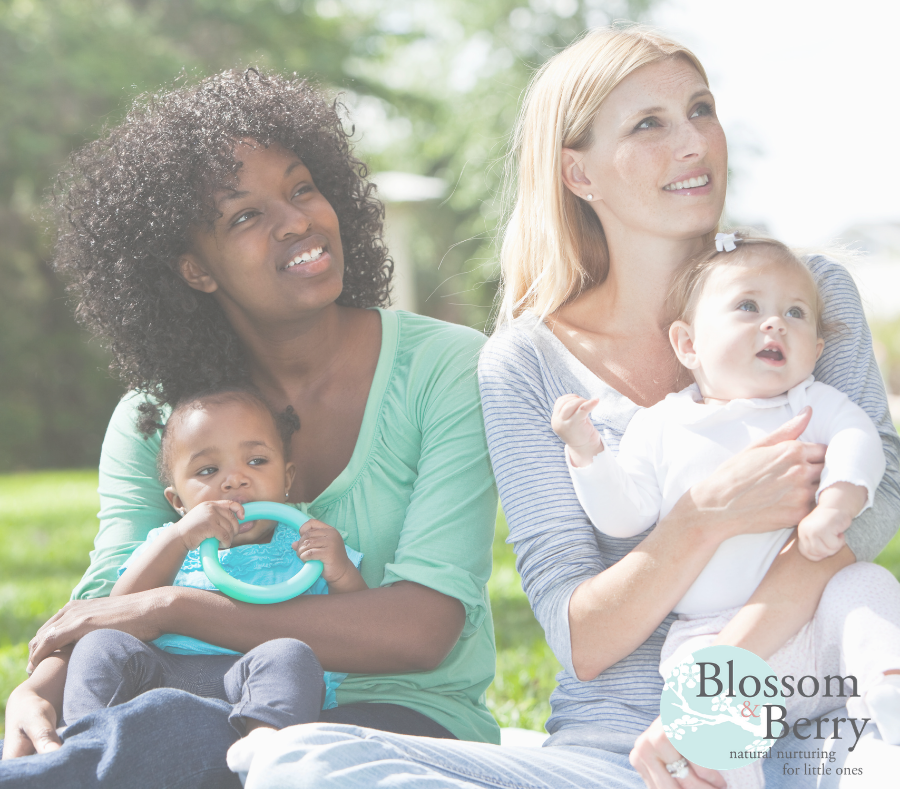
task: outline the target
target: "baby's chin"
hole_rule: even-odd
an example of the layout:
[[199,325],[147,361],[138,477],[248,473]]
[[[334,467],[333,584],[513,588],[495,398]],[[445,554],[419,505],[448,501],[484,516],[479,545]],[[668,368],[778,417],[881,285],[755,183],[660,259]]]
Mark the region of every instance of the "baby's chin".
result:
[[785,394],[791,389],[800,384],[809,377],[809,372],[795,381],[780,381],[752,383],[734,388],[722,387],[715,389],[719,393],[704,394],[705,399],[721,400],[725,401],[747,399],[766,399]]

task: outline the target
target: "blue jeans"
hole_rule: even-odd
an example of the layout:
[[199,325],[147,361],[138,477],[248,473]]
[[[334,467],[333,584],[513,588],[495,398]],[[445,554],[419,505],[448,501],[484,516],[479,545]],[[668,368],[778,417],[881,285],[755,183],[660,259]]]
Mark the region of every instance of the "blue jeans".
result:
[[[623,754],[591,748],[566,745],[537,748],[503,747],[488,744],[407,737],[355,727],[319,723],[282,730],[260,749],[245,777],[245,789],[348,789],[388,787],[392,789],[644,789],[644,783]],[[806,771],[803,759],[770,758],[764,761],[768,789],[881,789],[895,785],[900,768],[900,748],[886,746],[876,738],[864,738],[848,759],[847,749],[856,739],[849,727],[840,731],[844,739],[837,743],[801,741],[789,736],[776,745],[776,750],[789,751],[833,750],[837,746],[837,759],[826,763],[833,773],[817,785],[813,771]],[[851,763],[863,769],[862,776],[837,777],[837,767]],[[818,761],[809,761],[809,767],[818,767]]]
[[[280,746],[263,753],[252,765],[245,789],[351,789],[385,786],[401,789],[643,789],[643,781],[629,765],[627,755],[589,748],[558,746],[534,749],[408,736],[329,722],[288,728],[275,735]],[[150,691],[128,703],[88,716],[64,731],[64,747],[53,753],[0,762],[0,784],[5,789],[45,789],[56,785],[70,789],[239,789],[240,781],[225,765],[225,752],[238,738],[228,721],[229,705],[222,701],[201,698],[179,690],[163,689]],[[877,789],[892,785],[900,770],[900,748],[884,746],[878,738],[864,737],[851,755],[846,752],[855,737],[843,728],[836,761],[831,766],[858,765],[865,771],[862,777],[849,779],[825,778],[818,789]],[[766,759],[767,789],[813,789],[816,779],[804,775],[802,760]],[[786,738],[775,747],[781,750],[830,750],[834,745]],[[784,764],[798,769],[798,775],[786,776]]]
[[[50,753],[0,761],[0,785],[5,789],[47,789],[52,786],[75,789],[240,789],[241,781],[227,768],[225,757],[227,750],[238,738],[237,732],[228,722],[233,705],[217,699],[200,697],[178,689],[158,689],[148,691],[125,703],[88,715],[62,731],[63,747]],[[321,712],[321,719],[359,724],[428,737],[454,737],[444,727],[416,711],[395,704],[361,703],[341,706]]]
[[387,787],[394,789],[584,789],[643,789],[644,782],[629,764],[627,755],[586,747],[560,746],[540,748],[506,747],[483,743],[429,739],[400,735],[352,726],[318,723],[281,730],[254,759],[244,789],[351,789]]
[[50,786],[70,789],[94,789],[98,787],[123,789],[241,789],[239,778],[226,767],[225,752],[239,737],[228,721],[232,705],[216,699],[201,698],[181,690],[160,689],[150,691],[127,703],[86,716],[63,731],[63,747],[51,753],[0,761],[0,784],[6,789],[45,789]]

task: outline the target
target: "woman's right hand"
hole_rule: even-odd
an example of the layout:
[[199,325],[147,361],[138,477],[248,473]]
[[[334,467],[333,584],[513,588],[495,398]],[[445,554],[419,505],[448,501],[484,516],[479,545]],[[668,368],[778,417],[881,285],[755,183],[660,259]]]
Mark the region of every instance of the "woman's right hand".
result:
[[666,770],[666,765],[678,762],[682,757],[670,742],[663,729],[660,718],[658,718],[637,739],[629,757],[630,763],[638,772],[649,789],[723,789],[726,785],[726,781],[718,771],[702,767],[691,762],[687,762],[688,773],[686,777],[677,779]]
[[823,468],[826,446],[797,440],[808,424],[813,411],[808,407],[763,439],[751,445],[722,464],[710,477],[694,486],[676,507],[688,498],[696,511],[711,518],[707,518],[718,539],[749,533],[756,533],[794,527],[815,507],[815,495]]
[[61,747],[61,741],[56,731],[57,721],[57,712],[53,704],[30,686],[27,680],[11,692],[7,703],[5,721],[5,737],[2,756],[4,760],[35,754],[47,753]]

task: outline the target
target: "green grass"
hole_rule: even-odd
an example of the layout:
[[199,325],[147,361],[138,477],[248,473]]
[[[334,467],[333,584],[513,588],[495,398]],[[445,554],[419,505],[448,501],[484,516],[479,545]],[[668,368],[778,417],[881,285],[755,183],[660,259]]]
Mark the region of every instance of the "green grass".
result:
[[[86,567],[96,528],[97,494],[97,474],[93,471],[66,471],[0,476],[0,656],[0,739],[3,735],[2,717],[9,692],[24,679],[28,642],[40,625],[64,604]],[[500,724],[540,730],[549,714],[549,696],[555,685],[555,675],[561,668],[544,641],[543,632],[533,616],[520,585],[512,549],[504,541],[509,531],[500,513],[493,548],[494,570],[489,584],[498,652],[497,678],[487,693],[488,705]],[[877,561],[900,577],[900,534],[885,549]]]
[[501,512],[498,516],[493,549],[493,570],[489,586],[497,649],[497,672],[494,683],[487,691],[488,706],[501,726],[515,726],[543,731],[543,725],[550,713],[549,697],[556,684],[555,676],[562,668],[547,645],[541,628],[532,613],[515,568],[515,557],[511,547],[504,542],[509,532]]
[[[86,567],[97,525],[97,475],[95,471],[68,471],[0,476],[0,664],[0,735],[2,739],[5,703],[10,691],[26,677],[27,644],[37,628],[63,605]],[[498,650],[498,679],[488,691],[488,704],[501,725],[540,729],[549,714],[548,699],[560,667],[544,642],[542,630],[532,615],[516,574],[512,549],[504,543],[508,528],[500,515],[493,549],[494,569],[490,587]]]
[[877,558],[875,562],[891,571],[896,578],[900,579],[900,534],[897,534],[887,546],[883,550]]
[[28,642],[40,625],[63,605],[86,567],[97,523],[97,473],[93,470],[0,476],[0,636],[0,710],[5,711],[5,702],[11,690],[24,679]]

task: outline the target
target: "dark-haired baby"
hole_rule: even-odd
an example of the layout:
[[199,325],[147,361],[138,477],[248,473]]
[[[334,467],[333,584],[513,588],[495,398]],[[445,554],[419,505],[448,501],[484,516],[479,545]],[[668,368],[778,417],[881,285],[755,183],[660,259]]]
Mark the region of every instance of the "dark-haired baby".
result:
[[[254,393],[237,390],[202,396],[177,404],[166,425],[160,455],[166,497],[183,518],[152,531],[124,565],[111,595],[122,595],[166,585],[185,586],[215,591],[200,565],[198,546],[210,536],[219,540],[221,565],[233,576],[249,583],[266,585],[287,580],[301,568],[301,560],[319,559],[324,563],[323,576],[306,594],[341,593],[367,589],[357,567],[363,555],[345,546],[338,531],[315,519],[303,525],[299,541],[291,527],[265,519],[239,524],[245,502],[284,500],[294,477],[294,465],[286,461],[290,430],[281,429],[276,415]],[[96,630],[80,640],[73,651],[65,687],[63,715],[68,724],[99,709],[123,703],[148,690],[171,686],[202,696],[220,698],[234,705],[228,720],[242,735],[258,727],[279,728],[317,720],[321,709],[336,706],[335,689],[346,675],[323,672],[313,651],[302,641],[284,638],[265,642],[244,655],[185,636],[169,633],[148,644],[117,630]]]

